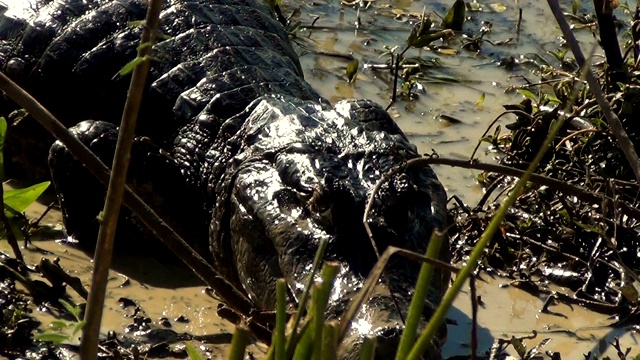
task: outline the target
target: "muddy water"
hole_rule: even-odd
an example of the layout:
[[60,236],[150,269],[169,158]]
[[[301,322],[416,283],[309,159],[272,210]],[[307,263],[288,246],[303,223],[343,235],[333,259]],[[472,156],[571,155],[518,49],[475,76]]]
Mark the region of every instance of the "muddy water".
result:
[[[432,77],[441,79],[445,76],[456,79],[455,83],[444,81],[424,81],[417,100],[397,102],[388,111],[417,146],[421,153],[431,153],[432,149],[442,156],[469,159],[484,129],[503,111],[502,104],[520,102],[524,97],[513,91],[505,91],[510,87],[540,81],[540,74],[525,60],[537,53],[554,66],[559,67],[559,61],[546,52],[561,48],[560,33],[545,1],[506,1],[502,3],[478,1],[484,11],[467,13],[472,19],[465,24],[465,33],[474,34],[483,24],[492,23],[492,31],[483,38],[494,43],[512,38],[507,45],[495,46],[485,41],[478,52],[462,50],[456,55],[447,55],[427,50],[410,50],[406,56],[419,56],[424,59],[438,58],[443,66],[433,71]],[[311,30],[312,47],[323,52],[354,55],[360,62],[360,72],[354,85],[345,80],[344,70],[348,61],[325,56],[302,56],[307,80],[326,97],[333,101],[352,97],[373,99],[382,104],[388,104],[392,93],[392,76],[389,71],[374,71],[370,65],[381,64],[380,55],[383,51],[383,45],[398,46],[401,52],[415,14],[421,13],[425,2],[402,1],[375,2],[367,9],[361,9],[359,13],[353,8],[341,7],[334,3],[302,7],[302,23],[308,23],[317,16],[316,26],[323,28]],[[533,329],[538,332],[537,338],[525,341],[528,347],[538,345],[545,337],[553,340],[541,349],[561,352],[564,359],[576,359],[589,352],[596,356],[606,353],[615,355],[608,343],[616,336],[622,336],[622,348],[638,346],[636,338],[628,330],[607,328],[614,320],[576,306],[560,305],[552,308],[558,315],[541,314],[543,300],[511,287],[499,288],[504,279],[489,279],[477,286],[484,303],[479,312],[479,339],[481,352],[487,351],[495,339],[528,336]],[[450,335],[444,351],[447,356],[470,354],[470,301],[468,292],[459,296],[448,317],[457,320],[458,326],[449,326]],[[456,195],[473,206],[483,193],[475,180],[478,172],[462,169],[435,167],[435,171],[447,189],[449,196]],[[576,32],[584,52],[588,53],[594,45],[594,38],[588,28]],[[443,15],[452,1],[428,1],[426,10]],[[516,60],[515,68],[508,70],[498,63],[511,56]],[[492,162],[492,154],[485,151],[486,143],[475,157]],[[519,35],[516,29],[518,21],[518,5],[524,11]],[[456,49],[461,49],[460,36],[447,44]],[[497,123],[503,127],[514,119],[506,117]],[[442,119],[442,115],[452,116],[460,122],[450,122]],[[595,61],[602,61],[601,51],[596,53]],[[570,9],[571,1],[562,1],[565,8]],[[590,11],[582,7],[577,14]],[[484,94],[484,102],[476,103]],[[591,2],[579,2],[585,7]],[[640,347],[631,354],[640,353]],[[619,17],[629,18],[620,12]],[[360,24],[356,31],[358,16]],[[530,88],[535,93],[539,88]],[[394,19],[389,13],[397,15]]]
[[[514,38],[509,45],[497,46],[485,42],[480,53],[461,51],[457,56],[445,55],[425,50],[407,52],[425,58],[439,58],[444,67],[433,70],[433,76],[442,79],[423,82],[416,101],[395,103],[389,111],[423,153],[430,153],[433,149],[442,156],[468,158],[485,128],[502,110],[502,104],[521,101],[522,97],[516,93],[503,91],[510,85],[523,85],[522,75],[534,83],[538,77],[528,66],[518,65],[511,72],[497,65],[498,61],[512,55],[519,60],[521,54],[537,53],[557,65],[546,51],[557,49],[559,33],[543,1],[519,1],[524,14],[520,36],[516,32],[518,10],[514,1],[506,1],[504,10],[487,2],[480,2],[486,11],[468,14],[473,18],[465,27],[469,33],[477,32],[483,20],[493,23],[492,32],[484,38],[494,42]],[[296,4],[302,11],[298,18],[305,24],[310,24],[314,17],[320,17],[315,25],[322,28],[297,34],[309,38],[305,45],[313,50],[354,56],[360,60],[360,72],[354,85],[347,83],[343,75],[347,60],[310,53],[301,57],[307,80],[327,98],[333,102],[345,98],[370,98],[382,104],[388,103],[392,87],[392,77],[388,71],[374,71],[363,66],[383,63],[379,58],[384,45],[403,47],[412,19],[423,10],[424,2],[403,1],[377,2],[359,12],[360,26],[356,32],[355,24],[358,17],[355,8],[342,6],[337,1]],[[626,332],[605,327],[611,320],[578,307],[557,306],[553,310],[565,316],[541,315],[542,300],[513,288],[499,288],[502,279],[491,279],[478,285],[484,304],[479,313],[479,329],[480,351],[486,351],[495,339],[529,335],[532,330],[538,330],[538,337],[526,343],[532,347],[545,338],[553,339],[543,350],[560,351],[565,359],[581,358],[581,354],[589,352],[601,353],[612,336]],[[186,323],[171,321],[173,330],[198,335],[227,334],[233,331],[232,327],[215,315],[216,302],[203,294],[201,284],[189,281],[190,275],[147,259],[119,258],[110,276],[102,332],[112,330],[121,331],[129,321],[130,312],[121,308],[117,300],[122,297],[130,298],[139,304],[155,322],[164,317],[172,320],[182,315],[190,320]],[[448,316],[459,324],[450,326],[450,336],[444,352],[448,356],[469,354],[470,305],[468,292],[460,295]],[[476,172],[462,169],[435,168],[450,195],[457,195],[472,206],[482,194],[482,190],[475,182]],[[85,254],[50,239],[35,242],[37,247],[52,252],[48,257],[60,257],[62,266],[81,278],[87,288],[90,281],[91,261]],[[451,2],[429,1],[427,10],[443,15]],[[587,30],[578,34],[586,50],[593,41]],[[207,345],[214,358],[225,353],[223,345]],[[30,262],[37,262],[43,253],[25,249],[25,254]],[[43,222],[60,226],[59,214],[53,212]],[[637,346],[635,338],[629,333],[623,339],[623,347]],[[36,217],[43,207],[30,208],[29,216]],[[492,155],[482,151],[476,156],[489,161]],[[459,122],[444,121],[440,115],[454,116]],[[252,350],[259,358],[265,349],[255,346]],[[458,38],[449,43],[453,48],[461,49]],[[45,314],[39,314],[45,325],[52,320]],[[9,252],[6,242],[0,242],[0,249]],[[442,81],[443,76],[455,78],[457,82]],[[480,104],[475,104],[483,93],[486,99]],[[136,273],[135,278],[129,278],[122,273]],[[389,13],[399,15],[394,19]]]
[[[122,333],[124,328],[131,323],[132,310],[121,306],[120,298],[131,299],[142,308],[151,319],[155,328],[164,328],[162,318],[168,319],[171,325],[170,329],[180,334],[187,333],[195,336],[210,335],[210,342],[191,341],[214,359],[226,357],[233,326],[216,315],[217,302],[203,292],[204,287],[184,269],[157,262],[152,259],[121,257],[116,259],[108,281],[102,328],[103,337],[110,330]],[[614,329],[606,326],[614,321],[603,315],[588,311],[578,306],[558,305],[550,309],[559,315],[552,315],[540,313],[544,300],[512,287],[500,288],[508,281],[483,275],[483,279],[477,283],[478,294],[483,301],[478,314],[478,336],[480,352],[488,351],[495,339],[530,336],[533,329],[539,333],[536,338],[524,341],[527,346],[537,346],[543,339],[552,338],[551,342],[541,349],[562,353],[563,359],[575,359],[586,353],[615,355],[615,351],[608,345],[614,336],[620,336],[623,347],[640,347],[634,333],[627,329]],[[28,263],[35,264],[43,257],[51,259],[59,258],[61,266],[73,276],[78,276],[88,290],[91,279],[92,261],[86,254],[60,242],[64,235],[60,222],[60,212],[53,210],[44,218],[42,223],[51,225],[46,236],[34,239],[34,246],[22,251]],[[465,290],[457,298],[447,317],[458,325],[449,325],[449,336],[444,348],[444,356],[468,355],[470,350],[471,309],[469,291]],[[54,319],[50,314],[34,309],[34,316],[43,323],[43,331]],[[46,207],[36,202],[27,212],[28,216],[35,218],[40,216]],[[262,358],[266,351],[264,346],[255,344],[248,349],[257,358]],[[0,251],[11,253],[6,241],[1,241]],[[187,322],[176,321],[180,317],[186,318]],[[78,304],[83,301],[76,296]]]
[[[526,84],[524,78],[531,82],[539,82],[539,75],[523,60],[533,54],[539,54],[556,67],[560,63],[545,51],[558,50],[560,33],[544,1],[519,1],[523,11],[521,31],[517,34],[518,12],[517,1],[504,1],[504,10],[494,3],[479,1],[484,11],[467,13],[471,20],[466,23],[465,32],[472,36],[485,24],[491,24],[492,30],[483,38],[494,43],[512,38],[508,44],[499,46],[484,41],[479,52],[461,50],[462,37],[458,36],[446,45],[461,52],[453,56],[427,50],[409,50],[405,56],[418,56],[423,59],[437,58],[443,65],[427,74],[431,79],[422,82],[416,101],[401,101],[391,107],[390,112],[403,130],[407,132],[422,153],[431,153],[432,149],[442,156],[468,159],[482,134],[492,120],[503,111],[502,105],[521,101],[523,97],[513,91],[505,92],[508,87]],[[352,7],[342,7],[336,2],[304,2],[300,19],[303,24],[309,24],[316,18],[315,26],[322,28],[300,33],[300,37],[309,36],[306,44],[315,50],[353,56],[360,61],[360,72],[356,84],[348,84],[344,74],[348,60],[338,60],[334,57],[306,55],[301,58],[307,80],[326,97],[333,101],[351,97],[372,99],[386,107],[391,97],[393,85],[391,71],[373,71],[370,66],[383,64],[387,57],[380,58],[385,46],[398,46],[398,52],[402,51],[411,26],[422,12],[426,2],[400,0],[398,1],[373,1],[368,9],[361,9],[359,13],[360,25],[356,31],[358,12]],[[475,183],[476,171],[447,168],[435,168],[450,195],[454,194],[473,205],[483,193]],[[453,1],[428,1],[425,10],[443,15]],[[586,53],[595,42],[589,30],[577,32]],[[512,55],[518,64],[510,72],[498,63]],[[443,120],[442,115],[455,117],[459,123]],[[503,127],[514,119],[506,117],[499,123]],[[490,161],[481,151],[476,157]],[[435,24],[440,24],[437,15],[432,15]],[[484,94],[484,100],[480,105],[475,104]],[[388,14],[398,14],[394,19]]]

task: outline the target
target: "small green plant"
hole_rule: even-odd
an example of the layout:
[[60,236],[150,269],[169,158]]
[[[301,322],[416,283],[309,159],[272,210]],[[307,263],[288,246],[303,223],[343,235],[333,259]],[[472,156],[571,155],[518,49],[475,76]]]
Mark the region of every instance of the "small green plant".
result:
[[82,318],[82,309],[77,305],[72,304],[62,299],[59,299],[60,304],[73,316],[75,320],[69,322],[61,320],[55,320],[51,322],[49,326],[51,330],[35,335],[35,339],[41,341],[50,342],[56,345],[67,342],[72,342],[74,337],[79,333],[86,323]]
[[[23,212],[30,205],[48,188],[50,182],[46,181],[23,189],[11,189],[3,191],[3,198],[5,209],[5,213],[8,218],[12,218],[18,214]],[[0,117],[0,180],[5,181],[4,166],[4,148],[7,125],[6,119],[4,117]]]

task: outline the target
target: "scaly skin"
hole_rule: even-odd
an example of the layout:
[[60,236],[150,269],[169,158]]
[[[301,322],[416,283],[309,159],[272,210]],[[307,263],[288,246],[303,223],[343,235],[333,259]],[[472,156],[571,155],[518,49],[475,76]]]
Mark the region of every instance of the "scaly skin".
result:
[[[139,121],[138,138],[134,145],[129,180],[152,205],[231,282],[245,291],[259,309],[274,309],[275,279],[285,277],[294,297],[300,297],[316,250],[321,240],[329,241],[325,259],[339,262],[340,272],[326,315],[339,318],[377,260],[362,222],[365,204],[379,178],[400,163],[419,156],[416,149],[384,110],[370,101],[343,101],[333,107],[304,81],[300,65],[283,29],[264,4],[251,0],[171,0],[161,15],[162,33],[168,36],[154,46],[154,59]],[[6,29],[10,19],[0,16],[0,63],[4,71],[30,91],[68,125],[75,125],[71,131],[106,162],[110,164],[119,120],[129,78],[114,76],[135,54],[141,29],[127,24],[144,18],[145,3],[135,0],[85,2],[64,0],[45,4],[29,18],[12,20],[11,32]],[[390,244],[423,253],[433,229],[445,227],[446,194],[431,168],[409,169],[391,178],[376,195],[369,221],[380,253]],[[387,283],[380,282],[356,319],[341,356],[353,359],[364,336],[378,336],[378,359],[391,357],[402,330],[400,311],[405,315],[420,265],[397,258],[386,269]],[[83,169],[60,143],[53,145],[48,159],[68,232],[85,246],[92,246],[104,191]],[[428,297],[423,319],[428,320],[447,287],[449,274],[437,270]],[[140,233],[135,217],[125,212],[119,224],[119,235]],[[137,235],[138,248],[157,247],[156,239]],[[13,109],[11,102],[0,101],[0,112],[6,114]],[[438,342],[428,357],[439,358]],[[392,304],[390,292],[397,297],[399,309]],[[442,259],[448,260],[448,245],[443,248]],[[439,342],[443,341],[447,330],[443,325]],[[65,84],[65,91],[56,90],[56,84]]]

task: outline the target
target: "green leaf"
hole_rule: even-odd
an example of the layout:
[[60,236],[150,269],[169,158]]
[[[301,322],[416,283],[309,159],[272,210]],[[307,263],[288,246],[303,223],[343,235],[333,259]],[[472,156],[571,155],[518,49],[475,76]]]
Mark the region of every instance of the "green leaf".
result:
[[346,70],[346,75],[348,79],[349,82],[355,82],[357,73],[358,71],[359,64],[359,60],[355,58],[352,62],[347,65]]
[[141,43],[137,48],[136,50],[139,52],[141,50],[149,47],[153,45],[152,44],[151,42],[144,42],[146,43]]
[[483,92],[475,103],[476,106],[480,106],[485,100],[486,94]]
[[526,351],[526,346],[522,343],[521,339],[515,338],[517,337],[512,336],[511,341],[510,341],[516,351],[521,358],[525,356],[527,349]]
[[44,332],[46,333],[37,334],[35,335],[35,339],[41,341],[47,342],[51,342],[56,345],[68,340],[69,336],[65,334],[62,334],[50,332]]
[[122,76],[126,75],[132,72],[134,68],[146,60],[145,59],[144,57],[137,57],[131,61],[124,66],[118,73],[121,77]]
[[499,13],[503,12],[507,10],[507,6],[501,3],[493,3],[489,5],[495,12]]
[[145,20],[136,20],[128,22],[128,27],[133,28],[141,26],[145,24]]
[[408,39],[408,45],[417,48],[425,47],[434,41],[441,39],[446,39],[454,36],[453,30],[448,29],[437,31],[431,31],[426,34],[414,39],[413,39],[410,44]]
[[[51,182],[47,181],[22,189],[12,189],[4,191],[4,202],[6,206],[10,207],[19,213],[25,211],[29,205],[30,205],[47,189]],[[14,216],[11,212],[5,211],[6,216],[10,218]]]
[[75,336],[78,332],[82,330],[82,329],[86,324],[87,323],[83,320],[76,323],[74,327],[73,326],[72,336]]
[[472,2],[467,4],[467,7],[469,11],[474,12],[478,12],[482,11],[482,7],[480,3],[477,2],[477,0],[473,0]]
[[535,95],[530,91],[526,89],[518,89],[517,92],[533,101],[537,102],[537,99]]
[[194,360],[203,360],[203,358],[199,352],[197,350],[194,345],[188,342],[184,344],[186,345],[185,346],[189,359]]
[[76,319],[76,320],[81,321],[81,308],[78,306],[70,303],[62,299],[59,299],[59,301],[68,312],[73,315]]
[[456,0],[452,7],[448,11],[443,19],[441,25],[446,29],[450,29],[456,31],[462,31],[463,26],[465,19],[466,6],[464,0]]

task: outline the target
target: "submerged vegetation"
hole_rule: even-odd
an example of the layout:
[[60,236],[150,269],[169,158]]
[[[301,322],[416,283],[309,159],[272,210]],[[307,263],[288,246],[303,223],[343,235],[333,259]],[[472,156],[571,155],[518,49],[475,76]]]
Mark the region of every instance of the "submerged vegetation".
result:
[[[389,247],[382,255],[360,294],[351,302],[347,315],[339,321],[324,319],[324,310],[337,268],[330,263],[322,264],[322,247],[318,252],[311,277],[296,312],[286,306],[286,286],[280,281],[277,287],[278,311],[274,314],[260,314],[241,302],[248,301],[226,288],[224,283],[208,283],[229,306],[220,312],[238,324],[228,358],[242,359],[252,336],[272,345],[265,356],[269,359],[309,358],[336,359],[341,341],[356,311],[380,276],[383,266],[392,254],[423,262],[418,286],[397,359],[418,359],[434,335],[433,331],[467,278],[471,277],[474,322],[479,302],[474,293],[473,281],[478,263],[481,270],[510,279],[510,284],[547,299],[541,311],[552,312],[556,302],[575,304],[616,316],[612,327],[636,323],[639,315],[640,249],[638,197],[640,178],[634,147],[640,146],[640,133],[634,123],[640,116],[640,55],[637,30],[640,12],[622,7],[630,21],[622,22],[627,40],[623,47],[605,43],[606,62],[603,67],[590,67],[591,60],[574,53],[574,61],[565,48],[551,53],[560,65],[554,68],[542,57],[530,56],[519,61],[538,70],[539,82],[529,82],[517,89],[524,97],[521,103],[505,105],[505,113],[498,116],[514,120],[503,126],[493,124],[480,140],[498,157],[503,167],[480,164],[472,153],[470,161],[450,161],[433,154],[398,167],[440,163],[488,170],[477,178],[486,189],[484,197],[473,207],[458,203],[451,210],[452,226],[448,231],[454,246],[454,260],[467,263],[460,269],[434,260],[440,242],[436,233],[425,256]],[[0,258],[2,320],[0,332],[0,354],[8,357],[57,358],[66,356],[63,350],[78,351],[77,332],[85,327],[81,308],[66,291],[67,285],[76,292],[73,297],[88,301],[84,287],[55,263],[43,261],[34,270],[22,261],[18,248],[14,258],[7,256]],[[447,39],[459,38],[466,11],[478,11],[478,2],[467,3],[457,0],[438,25],[424,12],[409,34],[403,52],[387,45],[381,56],[390,60],[376,71],[390,70],[394,80],[392,103],[415,100],[417,88],[430,81],[454,81],[445,77],[428,75],[430,69],[441,65],[437,59],[406,55],[409,48],[426,48],[449,55],[459,51]],[[100,358],[179,357],[201,358],[200,352],[189,342],[195,337],[175,334],[153,337],[144,313],[137,305],[132,326],[148,337],[126,338],[114,333],[99,341]],[[433,320],[422,335],[415,328],[423,303],[422,294],[434,267],[443,267],[459,275]],[[500,359],[509,345],[520,359],[541,358],[547,339],[528,349],[519,338],[497,339],[490,354],[478,354],[476,334],[471,332],[471,358]],[[4,193],[6,218],[20,214],[48,185],[40,184],[26,190]],[[30,301],[53,310],[63,321],[52,322],[53,331],[42,332],[30,315]],[[601,24],[620,24],[603,2],[595,1],[600,37],[617,36],[616,29]],[[484,38],[491,28],[487,23],[474,34],[464,37],[460,50],[477,51],[489,40]],[[588,77],[591,68],[596,69],[598,85],[610,106],[604,106]],[[570,17],[582,27],[594,26],[596,19],[576,15],[576,4]],[[347,81],[355,82],[359,60],[347,66]],[[614,342],[620,360],[638,354]],[[373,358],[375,342],[366,342],[361,359]],[[187,345],[177,351],[166,344],[186,341]],[[506,68],[517,65],[514,57],[500,64]],[[633,146],[620,145],[626,135]],[[546,354],[553,359],[561,359],[561,353]],[[479,107],[485,99],[484,93],[475,104]],[[150,60],[144,53],[138,65]],[[316,271],[322,281],[313,281]],[[305,28],[297,22],[293,29]],[[47,282],[30,278],[37,275]],[[612,122],[618,117],[621,127]],[[91,305],[102,307],[102,301]]]

